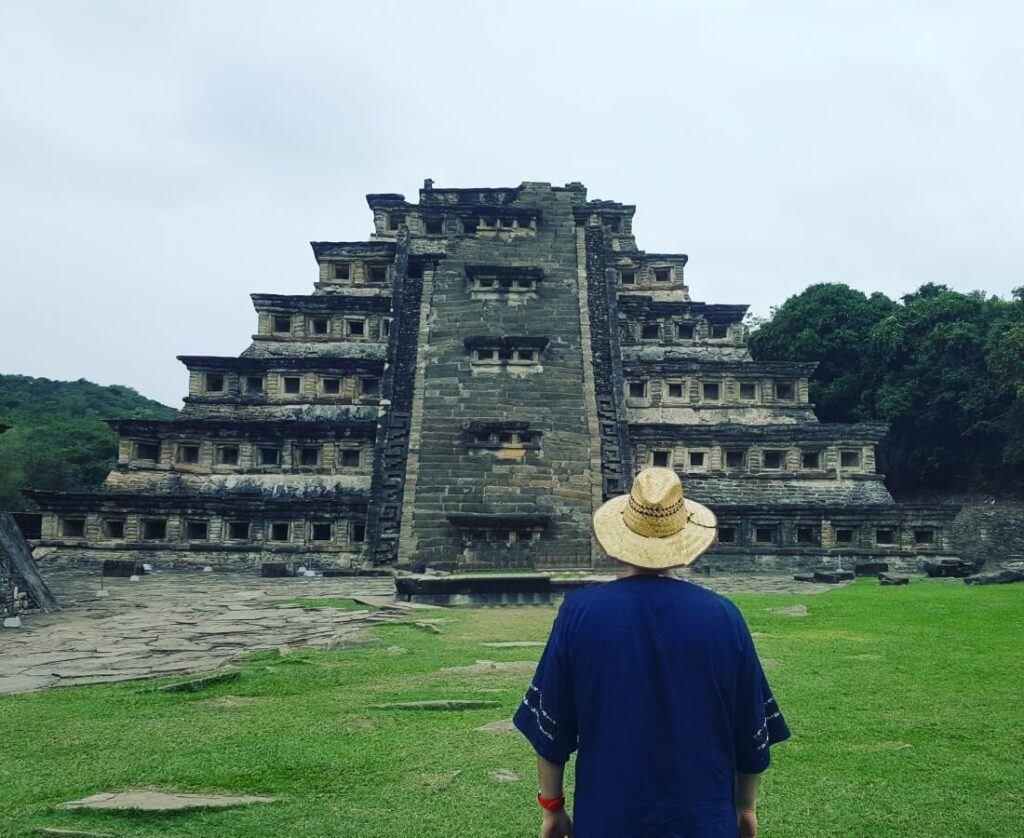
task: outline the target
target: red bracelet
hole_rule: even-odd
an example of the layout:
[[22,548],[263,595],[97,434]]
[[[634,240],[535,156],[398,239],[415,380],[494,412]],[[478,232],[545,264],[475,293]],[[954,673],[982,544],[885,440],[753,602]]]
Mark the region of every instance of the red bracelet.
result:
[[544,809],[548,811],[557,811],[564,808],[565,799],[564,796],[553,798],[546,798],[540,793],[538,793],[537,797],[539,805]]

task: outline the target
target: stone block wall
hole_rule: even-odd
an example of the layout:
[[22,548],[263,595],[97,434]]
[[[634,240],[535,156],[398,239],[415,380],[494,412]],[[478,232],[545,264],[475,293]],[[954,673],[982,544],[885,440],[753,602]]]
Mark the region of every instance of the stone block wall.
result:
[[[543,185],[525,185],[515,204],[539,212],[535,234],[499,240],[489,236],[464,236],[450,240],[447,257],[433,274],[430,298],[424,300],[420,321],[425,329],[421,419],[417,451],[415,493],[405,512],[413,516],[399,557],[408,562],[451,563],[469,567],[560,566],[589,562],[593,494],[588,413],[594,400],[584,382],[582,341],[576,229],[572,211],[572,194]],[[514,374],[509,368],[485,371],[474,366],[465,338],[483,335],[548,338],[537,364]],[[543,270],[534,298],[513,306],[505,300],[481,299],[472,293],[466,267],[481,265]],[[513,460],[467,444],[465,424],[483,419],[525,423],[540,435],[540,445]],[[475,526],[452,524],[452,516],[480,516]],[[536,521],[524,525],[522,515],[547,516],[537,535]],[[485,539],[478,535],[490,527],[493,537]]]

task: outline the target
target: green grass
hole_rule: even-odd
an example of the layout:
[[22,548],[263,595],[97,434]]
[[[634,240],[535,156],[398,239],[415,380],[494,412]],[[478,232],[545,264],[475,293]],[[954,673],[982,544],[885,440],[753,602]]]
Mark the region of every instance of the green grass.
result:
[[[439,636],[406,624],[373,628],[374,645],[328,652],[258,653],[242,663],[242,680],[193,694],[155,694],[130,684],[68,689],[0,699],[0,835],[27,835],[40,826],[73,826],[118,835],[231,836],[522,836],[536,833],[534,758],[517,734],[475,732],[476,727],[512,714],[530,673],[437,674],[442,667],[468,665],[479,659],[536,660],[538,648],[482,648],[481,640],[544,640],[554,608],[448,610]],[[909,588],[881,588],[869,581],[814,597],[768,595],[736,597],[755,633],[773,685],[795,737],[778,748],[763,786],[760,813],[764,836],[1002,836],[1022,834],[1024,739],[1020,703],[1024,688],[1024,600],[1020,586],[970,587],[957,583],[915,581]],[[139,786],[270,795],[276,804],[171,815],[123,815],[54,811],[54,804],[102,791]],[[443,698],[496,698],[502,709],[448,712],[368,710],[367,703]],[[808,618],[779,617],[766,609],[801,602],[811,610]],[[522,776],[518,782],[498,783],[487,776],[494,769],[511,769]]]

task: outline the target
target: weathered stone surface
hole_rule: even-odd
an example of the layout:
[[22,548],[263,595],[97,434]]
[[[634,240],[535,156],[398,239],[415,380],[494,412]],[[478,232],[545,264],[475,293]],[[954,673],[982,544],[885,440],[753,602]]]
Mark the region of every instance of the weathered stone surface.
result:
[[269,578],[295,577],[296,573],[295,562],[264,562],[260,569],[262,577]]
[[885,573],[878,573],[878,579],[881,586],[904,586],[909,585],[909,577],[897,576]]
[[184,794],[142,789],[101,793],[78,800],[61,804],[56,808],[64,810],[92,809],[103,810],[174,811],[197,808],[221,808],[273,802],[273,798],[247,795],[241,796]]
[[365,626],[401,619],[400,612],[355,612],[326,608],[311,612],[297,606],[274,608],[274,599],[302,597],[344,599],[361,593],[378,594],[391,590],[391,579],[262,579],[234,574],[219,575],[166,571],[147,576],[145,584],[129,586],[127,579],[108,579],[111,596],[101,601],[92,598],[96,574],[82,571],[48,569],[47,578],[56,595],[69,604],[58,617],[33,613],[25,618],[25,626],[0,646],[0,694],[60,686],[107,683],[216,670],[235,656],[249,651],[298,645],[329,645],[350,639]]
[[774,608],[768,609],[773,613],[783,616],[792,617],[807,617],[809,614],[808,608],[801,604],[791,606]]
[[484,642],[480,645],[492,648],[517,648],[540,647],[545,647],[544,641],[501,641],[499,642]]
[[1024,581],[1024,563],[1016,563],[995,571],[973,574],[962,579],[966,584],[975,585],[1004,584]]
[[103,561],[102,570],[103,577],[122,578],[120,577],[128,578],[134,576],[140,576],[144,574],[145,570],[141,562],[130,560],[108,559]]
[[416,710],[439,711],[456,711],[480,709],[496,707],[500,705],[499,701],[475,699],[454,699],[450,700],[438,700],[380,703],[366,705],[368,709],[389,710]]
[[835,584],[846,581],[851,581],[854,577],[854,571],[815,571],[813,574],[813,581],[818,583]]
[[497,672],[533,672],[537,666],[537,661],[507,661],[477,660],[474,664],[465,666],[441,668],[440,673],[456,675],[464,674],[469,675],[476,675]]
[[50,675],[27,675],[20,674],[16,675],[0,676],[0,694],[11,694],[31,692],[43,689],[56,683],[57,677]]
[[[713,507],[722,527],[706,558],[730,571],[796,570],[867,558],[914,570],[919,559],[952,555],[949,531],[956,508],[895,504],[876,469],[875,448],[887,429],[878,423],[822,424],[815,419],[808,391],[814,362],[754,362],[746,348],[745,305],[693,301],[684,277],[687,255],[640,250],[632,228],[635,206],[588,198],[584,185],[525,182],[514,188],[451,189],[425,184],[416,203],[392,193],[369,195],[375,233],[369,241],[313,242],[318,274],[312,295],[255,294],[256,334],[239,357],[180,356],[190,375],[182,416],[171,422],[131,419],[112,422],[120,437],[117,464],[100,492],[33,492],[44,513],[37,546],[59,550],[55,556],[105,558],[133,567],[141,561],[289,575],[301,563],[311,572],[355,572],[364,565],[400,563],[416,570],[588,568],[605,565],[590,533],[591,515],[604,498],[627,491],[634,472],[649,464],[665,465],[681,473],[690,496]],[[565,591],[511,593],[502,603],[543,602]]]
[[923,568],[928,577],[939,578],[947,577],[956,578],[963,578],[976,573],[978,569],[976,563],[957,559],[942,559],[933,561],[924,561]]

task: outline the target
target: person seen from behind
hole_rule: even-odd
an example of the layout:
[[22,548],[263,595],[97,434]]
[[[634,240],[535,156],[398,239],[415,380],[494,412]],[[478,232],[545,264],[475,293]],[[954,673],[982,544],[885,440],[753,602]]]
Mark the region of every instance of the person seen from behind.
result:
[[[751,837],[757,834],[756,806],[759,776],[770,764],[770,747],[791,735],[768,684],[743,617],[730,601],[702,587],[675,578],[673,568],[692,564],[715,540],[717,522],[711,510],[684,497],[679,477],[671,469],[649,468],[637,475],[630,494],[610,499],[594,515],[594,532],[605,554],[626,566],[618,579],[565,597],[532,682],[513,722],[537,752],[543,838],[686,838]],[[563,770],[573,752],[577,752],[573,817],[566,811],[563,793]]]

